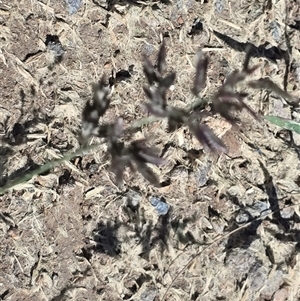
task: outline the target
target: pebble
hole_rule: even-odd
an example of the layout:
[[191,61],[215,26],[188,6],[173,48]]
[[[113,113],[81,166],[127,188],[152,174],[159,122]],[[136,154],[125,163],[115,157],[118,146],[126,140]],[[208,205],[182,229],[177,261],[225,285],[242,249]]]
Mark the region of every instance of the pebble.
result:
[[68,12],[72,15],[76,13],[79,9],[82,4],[82,0],[65,0],[66,4],[67,4],[67,8]]
[[248,222],[250,217],[248,213],[244,212],[241,212],[241,214],[240,212],[236,218],[236,222],[239,224],[247,223]]
[[276,21],[272,21],[270,24],[270,28],[271,34],[273,38],[275,41],[279,41],[281,37],[280,25]]
[[130,206],[135,208],[139,206],[140,204],[140,200],[141,202],[142,197],[139,193],[133,190],[130,190],[127,195],[127,204]]
[[224,1],[225,0],[216,0],[215,3],[215,8],[216,12],[221,13],[222,13],[222,10],[223,12],[225,6]]
[[267,215],[267,214],[271,213],[270,207],[270,203],[267,201],[257,201],[250,207],[243,208],[236,218],[236,222],[240,224],[244,223],[249,222],[251,218],[256,218],[260,216],[262,217]]
[[206,185],[208,180],[209,180],[209,173],[211,166],[211,162],[207,162],[209,161],[205,162],[201,165],[200,165],[195,173],[198,179],[199,186],[202,187]]
[[157,290],[155,289],[149,289],[147,290],[141,294],[140,299],[142,301],[154,301],[155,298],[157,294]]
[[150,200],[151,205],[155,208],[159,216],[160,215],[166,215],[168,212],[170,208],[170,205],[162,201],[162,199],[158,197],[151,197]]
[[283,208],[280,212],[281,217],[285,219],[289,219],[293,217],[294,213],[295,212],[293,207],[286,207],[288,208]]

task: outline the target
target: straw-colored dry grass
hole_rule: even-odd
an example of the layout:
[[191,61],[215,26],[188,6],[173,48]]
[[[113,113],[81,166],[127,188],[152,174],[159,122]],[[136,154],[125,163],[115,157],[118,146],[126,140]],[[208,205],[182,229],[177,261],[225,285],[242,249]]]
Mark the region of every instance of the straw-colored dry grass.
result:
[[[169,161],[167,166],[155,169],[165,187],[153,188],[138,174],[125,173],[124,188],[117,187],[108,168],[109,162],[104,162],[105,144],[94,152],[74,159],[7,192],[0,200],[0,300],[21,300],[99,300],[104,301],[127,300],[156,301],[161,299],[174,278],[191,257],[222,236],[234,230],[242,207],[253,207],[260,201],[278,210],[300,201],[300,183],[299,138],[268,124],[256,124],[251,117],[243,113],[241,131],[234,129],[218,116],[206,120],[228,147],[228,154],[219,156],[203,153],[201,145],[183,128],[173,133],[166,133],[166,122],[153,123],[136,134],[136,138],[151,137],[156,146],[162,150]],[[0,126],[2,142],[0,149],[0,174],[12,178],[78,147],[77,135],[81,122],[81,111],[91,96],[91,84],[101,77],[133,66],[130,79],[117,83],[114,89],[111,106],[102,121],[111,121],[120,115],[128,124],[146,115],[139,105],[146,101],[142,87],[145,83],[142,67],[143,54],[155,59],[162,36],[166,36],[168,69],[178,73],[174,88],[169,94],[169,103],[181,107],[193,102],[191,90],[196,52],[201,49],[210,57],[207,86],[202,93],[203,98],[212,95],[229,73],[243,65],[242,43],[250,42],[259,48],[261,57],[252,59],[252,63],[262,65],[252,78],[267,77],[299,98],[300,72],[299,6],[296,1],[217,1],[174,0],[169,4],[157,3],[154,10],[150,5],[132,6],[120,14],[124,6],[118,6],[116,11],[108,12],[94,1],[86,0],[77,14],[70,16],[61,0],[0,0]],[[279,301],[300,299],[299,220],[299,206],[292,206],[229,236],[208,247],[180,274],[166,294],[164,300],[270,300]],[[290,107],[271,93],[251,90],[248,103],[256,112],[300,120],[299,109]],[[50,68],[54,59],[44,42],[48,34],[57,35],[66,51],[62,61]],[[159,218],[147,198],[152,195],[163,196],[172,209],[168,217]],[[125,205],[134,197],[141,202],[137,213]],[[192,28],[200,20],[204,30],[190,36]],[[275,62],[265,56],[279,56]],[[235,41],[231,48],[229,38]]]

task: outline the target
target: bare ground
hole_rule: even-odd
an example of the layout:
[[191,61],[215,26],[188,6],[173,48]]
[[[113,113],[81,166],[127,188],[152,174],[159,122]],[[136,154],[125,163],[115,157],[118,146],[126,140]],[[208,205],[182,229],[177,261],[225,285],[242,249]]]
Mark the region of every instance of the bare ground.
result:
[[[105,146],[92,153],[72,160],[11,190],[1,197],[0,300],[108,300],[168,300],[300,300],[300,213],[299,209],[300,189],[300,140],[298,136],[265,123],[258,124],[248,114],[242,114],[240,130],[234,129],[218,116],[206,121],[228,146],[228,154],[217,156],[203,152],[201,145],[183,128],[173,133],[166,133],[166,124],[162,122],[149,125],[137,137],[150,137],[170,162],[165,167],[155,170],[164,186],[155,189],[137,174],[125,173],[124,188],[115,186],[105,155]],[[168,69],[178,72],[176,82],[168,102],[181,107],[192,102],[191,86],[196,52],[201,49],[210,57],[207,86],[202,93],[202,97],[209,97],[229,73],[242,66],[246,41],[256,46],[257,56],[250,61],[261,66],[255,77],[269,77],[296,97],[300,98],[300,6],[298,1],[210,1],[178,0],[127,6],[121,3],[108,11],[105,1],[86,0],[76,14],[70,16],[62,0],[0,0],[0,129],[1,133],[0,172],[2,183],[78,147],[77,134],[81,124],[81,111],[91,96],[91,84],[98,81],[103,74],[110,76],[121,70],[130,71],[131,77],[117,82],[114,88],[111,107],[102,121],[111,121],[121,115],[127,124],[146,115],[139,105],[146,100],[142,87],[145,81],[142,69],[143,54],[155,59],[162,37],[166,39],[168,51]],[[300,120],[300,111],[269,92],[250,91],[249,104],[256,112]],[[53,54],[45,44],[47,35],[57,35],[65,51],[61,62],[53,65]],[[171,207],[168,215],[159,217],[149,202],[149,196],[162,196]],[[271,213],[266,217],[244,225],[263,212]],[[180,270],[197,254],[185,270]],[[235,231],[241,225],[243,229]]]

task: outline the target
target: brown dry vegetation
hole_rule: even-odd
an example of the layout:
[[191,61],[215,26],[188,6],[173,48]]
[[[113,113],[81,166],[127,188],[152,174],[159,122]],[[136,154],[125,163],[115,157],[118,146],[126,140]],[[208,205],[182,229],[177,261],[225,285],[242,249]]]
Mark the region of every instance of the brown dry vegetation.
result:
[[[125,172],[123,188],[116,186],[105,158],[105,144],[93,152],[68,162],[13,188],[2,196],[0,202],[0,300],[79,300],[139,300],[143,301],[174,300],[300,300],[300,213],[298,204],[300,199],[300,140],[298,136],[265,123],[257,123],[247,114],[242,112],[240,130],[236,129],[218,116],[208,118],[206,122],[228,147],[228,154],[216,155],[203,152],[202,146],[184,127],[167,134],[165,121],[150,124],[135,134],[136,138],[150,138],[168,161],[168,165],[154,169],[164,187],[154,188],[139,175]],[[300,1],[185,0],[159,1],[150,5],[148,0],[127,6],[124,1],[109,11],[105,10],[105,1],[85,0],[77,14],[69,15],[62,0],[0,0],[0,128],[1,132],[0,161],[0,175],[3,183],[79,147],[78,132],[81,125],[81,112],[92,94],[91,85],[104,74],[108,77],[121,70],[129,70],[132,77],[117,82],[114,88],[110,108],[101,121],[112,121],[121,115],[127,124],[147,115],[139,106],[147,100],[144,93],[143,54],[155,61],[162,37],[166,40],[168,71],[176,71],[177,75],[173,90],[168,93],[169,104],[183,107],[193,102],[191,90],[196,54],[201,48],[209,58],[208,81],[200,96],[208,97],[214,93],[229,73],[242,67],[246,41],[257,47],[257,56],[250,62],[262,66],[250,78],[270,77],[273,81],[296,97],[300,98]],[[300,111],[270,92],[249,89],[248,104],[261,115],[270,114],[300,120]],[[46,35],[57,35],[65,51],[62,62],[53,65],[53,54],[45,45]],[[149,202],[149,196],[162,196],[172,208],[167,215],[159,217]],[[249,216],[259,217],[263,208],[270,214],[249,224],[239,231],[230,232],[249,221]],[[196,254],[200,254],[179,274],[182,269]],[[131,206],[138,201],[140,206]]]

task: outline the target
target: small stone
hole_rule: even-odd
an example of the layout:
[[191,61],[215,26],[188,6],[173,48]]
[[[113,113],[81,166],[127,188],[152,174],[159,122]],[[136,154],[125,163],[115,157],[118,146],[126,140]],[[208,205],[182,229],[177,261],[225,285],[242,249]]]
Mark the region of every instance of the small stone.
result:
[[294,208],[292,207],[286,207],[288,208],[283,208],[280,212],[281,217],[285,219],[290,219],[294,214]]
[[267,201],[257,201],[253,204],[252,208],[260,213],[261,213],[268,210],[270,207],[270,203]]
[[160,215],[166,215],[168,213],[170,206],[170,205],[162,201],[161,198],[155,197],[151,197],[150,200],[151,205],[155,208],[159,216]]
[[144,292],[141,294],[140,299],[142,301],[153,301],[155,298],[157,294],[157,290],[153,288],[152,289],[148,289]]
[[137,192],[133,190],[130,190],[127,195],[127,204],[132,207],[138,207],[142,198],[142,196]]
[[241,198],[242,196],[245,192],[246,191],[244,191],[238,186],[231,186],[227,191],[227,192],[230,197]]
[[280,26],[275,20],[270,23],[270,28],[271,34],[273,38],[275,41],[279,41],[281,37],[281,33]]
[[225,262],[226,266],[234,275],[238,280],[242,279],[251,271],[252,275],[255,275],[257,270],[259,269],[261,265],[259,262],[258,258],[256,256],[254,251],[245,249],[236,248],[231,250],[231,251],[228,255]]
[[198,166],[196,173],[195,171],[195,176],[197,177],[200,188],[201,187],[205,186],[209,178],[209,174],[208,176],[211,166],[211,162],[207,161],[208,162],[202,162],[204,163]]
[[209,230],[213,229],[213,227],[209,220],[205,217],[203,216],[201,219],[201,225],[203,229],[207,229]]
[[269,278],[266,282],[264,287],[261,292],[261,297],[268,300],[271,300],[275,292],[278,291],[284,280],[283,279],[283,272],[279,270],[276,270]]
[[256,218],[260,216],[262,216],[260,217],[266,216],[271,213],[269,201],[255,201],[253,205],[245,208],[240,212],[236,218],[237,223],[242,224],[250,221],[250,218]]
[[271,107],[270,114],[283,118],[291,119],[291,113],[289,107],[282,98],[273,96],[272,99],[274,101],[270,102],[273,103],[273,107]]
[[224,0],[216,0],[215,3],[215,10],[219,13],[221,13],[224,9],[225,3],[224,5]]
[[300,82],[300,65],[297,65],[295,69],[295,72],[298,82]]
[[67,8],[68,12],[72,15],[76,13],[79,9],[82,4],[82,0],[65,0],[67,5]]
[[236,218],[236,222],[240,224],[246,223],[248,222],[250,218],[249,214],[245,212],[241,212],[241,214],[240,212]]
[[278,289],[280,290],[276,291],[273,297],[273,301],[283,301],[287,300],[288,296],[288,290],[285,288],[281,288],[283,289]]

